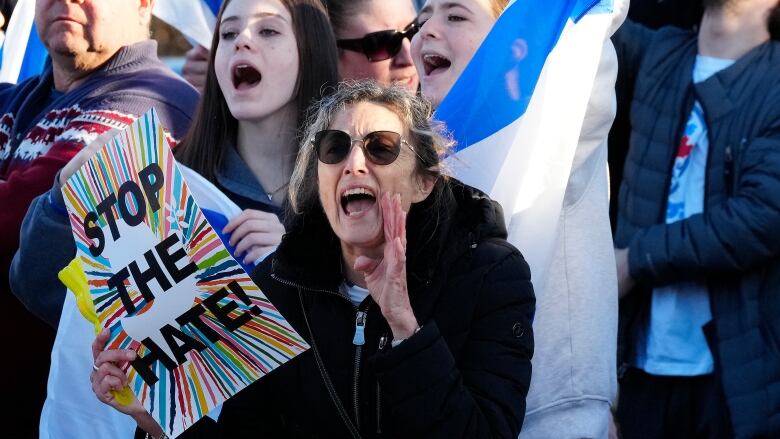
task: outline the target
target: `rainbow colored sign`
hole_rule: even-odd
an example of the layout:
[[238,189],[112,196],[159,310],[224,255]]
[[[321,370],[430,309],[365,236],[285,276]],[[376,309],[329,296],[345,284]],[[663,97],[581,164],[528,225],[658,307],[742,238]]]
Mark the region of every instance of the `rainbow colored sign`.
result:
[[139,356],[126,367],[129,388],[170,437],[174,437],[240,390],[307,349],[308,345],[290,326],[229,253],[202,213],[175,163],[156,113],[152,109],[112,140],[69,179],[63,190],[76,243],[77,255],[85,269],[96,312],[102,326],[110,329],[111,335],[106,349],[134,349]]

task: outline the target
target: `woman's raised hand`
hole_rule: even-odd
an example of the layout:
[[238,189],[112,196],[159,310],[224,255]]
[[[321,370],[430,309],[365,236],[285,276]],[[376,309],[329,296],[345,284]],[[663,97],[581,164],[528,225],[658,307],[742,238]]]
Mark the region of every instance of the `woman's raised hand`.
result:
[[255,262],[258,258],[268,253],[278,246],[285,231],[284,227],[275,214],[251,209],[247,209],[227,223],[222,233],[230,234],[230,244],[236,248],[235,253],[236,258],[243,256],[243,260],[246,264]]
[[410,304],[407,287],[406,268],[406,219],[407,213],[402,210],[400,194],[391,195],[385,192],[380,199],[385,239],[383,258],[378,260],[363,256],[357,258],[354,265],[355,270],[364,274],[368,290],[374,300],[379,306],[393,333],[394,339],[404,339],[412,336],[419,326]]

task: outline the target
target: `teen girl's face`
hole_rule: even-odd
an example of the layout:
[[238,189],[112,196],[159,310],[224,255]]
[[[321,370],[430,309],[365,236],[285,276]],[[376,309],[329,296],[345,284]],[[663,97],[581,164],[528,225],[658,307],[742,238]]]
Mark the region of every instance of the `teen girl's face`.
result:
[[291,15],[279,0],[232,0],[225,9],[219,25],[219,40],[215,55],[215,71],[218,82],[232,115],[239,121],[254,121],[261,120],[284,109],[293,101],[299,69],[299,55]]
[[422,93],[435,107],[439,105],[462,72],[495,22],[491,9],[490,0],[427,0],[418,17],[421,28],[412,41],[412,56],[419,75]]

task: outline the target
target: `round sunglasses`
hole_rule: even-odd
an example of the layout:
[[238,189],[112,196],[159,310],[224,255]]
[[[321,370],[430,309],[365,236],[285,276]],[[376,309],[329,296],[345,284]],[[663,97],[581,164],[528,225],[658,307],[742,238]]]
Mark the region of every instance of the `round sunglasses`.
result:
[[362,149],[366,158],[371,162],[377,165],[387,165],[393,163],[400,154],[401,144],[406,144],[414,153],[414,148],[396,132],[390,131],[375,131],[367,134],[361,139],[352,139],[350,135],[344,131],[327,129],[316,133],[311,142],[318,158],[323,164],[338,164],[346,159],[352,148],[352,144],[357,142]]
[[370,62],[377,62],[389,59],[397,55],[401,48],[404,38],[408,38],[411,42],[412,37],[418,32],[419,27],[416,21],[412,21],[403,31],[393,30],[385,30],[366,34],[364,37],[355,39],[343,39],[337,40],[337,48],[359,52],[364,54]]

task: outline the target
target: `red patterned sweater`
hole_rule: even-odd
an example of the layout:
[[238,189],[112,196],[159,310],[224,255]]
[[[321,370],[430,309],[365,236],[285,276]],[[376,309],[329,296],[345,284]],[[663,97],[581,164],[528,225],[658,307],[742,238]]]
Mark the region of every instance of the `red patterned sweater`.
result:
[[15,86],[7,84],[0,85],[0,231],[0,291],[8,291],[7,273],[10,262],[19,244],[19,232],[22,221],[32,200],[52,187],[54,176],[75,154],[101,134],[114,128],[122,128],[154,105],[163,124],[172,134],[171,140],[182,137],[187,129],[198,98],[196,91],[157,59],[157,43],[151,40],[123,48],[101,68],[94,72],[80,85],[64,94],[53,93],[52,65],[48,64],[43,74]]

